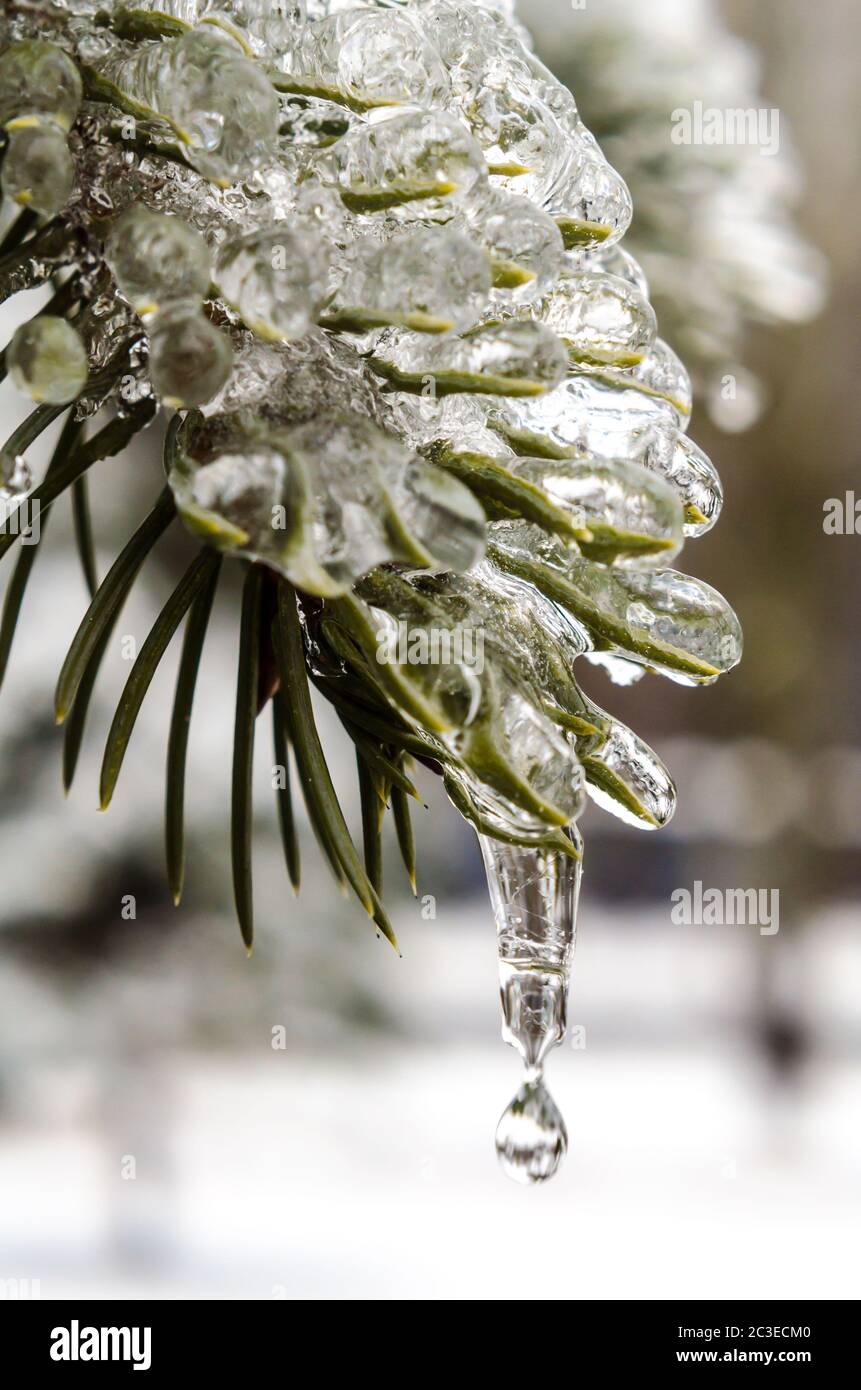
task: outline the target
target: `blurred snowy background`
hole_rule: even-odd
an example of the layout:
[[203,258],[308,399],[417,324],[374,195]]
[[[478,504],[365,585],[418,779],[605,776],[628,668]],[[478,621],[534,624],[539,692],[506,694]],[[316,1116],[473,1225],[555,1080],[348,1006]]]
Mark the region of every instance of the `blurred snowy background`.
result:
[[[420,894],[435,894],[435,917],[411,902],[394,852],[387,863],[400,961],[331,885],[304,826],[303,894],[293,900],[276,838],[266,723],[259,730],[256,895],[259,943],[247,962],[231,915],[228,823],[238,592],[225,586],[204,661],[190,740],[187,901],[171,907],[162,869],[163,762],[174,670],[166,661],[146,701],[110,813],[95,811],[101,742],[126,673],[118,637],[142,638],[188,553],[182,535],[170,533],[125,612],[100,684],[74,792],[64,801],[51,697],[59,665],[85,605],[65,502],[58,505],[29,589],[0,708],[0,1279],[40,1279],[42,1295],[291,1298],[857,1297],[856,1245],[861,1204],[861,942],[858,931],[861,753],[858,537],[823,534],[823,503],[854,487],[857,468],[861,97],[857,84],[859,14],[853,0],[729,0],[721,7],[684,0],[531,0],[522,13],[547,61],[572,81],[583,113],[645,208],[629,239],[649,265],[666,335],[698,367],[707,399],[709,373],[738,370],[748,418],[698,407],[691,432],[717,462],[728,494],[722,523],[683,562],[731,597],[746,627],[746,663],[716,689],[694,693],[654,679],[617,691],[592,670],[588,690],[650,740],[678,777],[677,820],[656,838],[590,812],[583,823],[587,854],[571,1013],[582,1047],[560,1050],[550,1062],[551,1087],[568,1121],[572,1152],[546,1190],[514,1188],[496,1167],[492,1131],[518,1080],[517,1057],[500,1043],[493,930],[474,838],[425,777],[429,811],[416,810]],[[748,105],[752,95],[779,110],[806,181],[780,191],[761,160],[723,171],[733,188],[724,241],[705,248],[695,219],[698,190],[722,185],[668,138],[670,112],[689,103]],[[102,573],[127,535],[129,491],[140,506],[157,492],[160,467],[152,433],[144,450],[98,467],[92,489]],[[672,925],[670,894],[692,884],[780,890],[780,931]],[[352,754],[323,708],[337,785],[356,818]],[[599,51],[612,53],[614,78],[578,85],[577,68]],[[823,313],[805,323],[822,289],[821,267],[800,236],[827,257],[831,290]],[[666,224],[645,221],[649,177],[660,182]],[[606,104],[620,90],[650,113],[640,122]],[[6,434],[23,409],[6,383],[0,395]],[[755,259],[741,263],[747,198]],[[515,1248],[541,1222],[541,1255]],[[709,336],[712,303],[723,303],[728,322]],[[650,153],[656,125],[667,137],[659,168]]]

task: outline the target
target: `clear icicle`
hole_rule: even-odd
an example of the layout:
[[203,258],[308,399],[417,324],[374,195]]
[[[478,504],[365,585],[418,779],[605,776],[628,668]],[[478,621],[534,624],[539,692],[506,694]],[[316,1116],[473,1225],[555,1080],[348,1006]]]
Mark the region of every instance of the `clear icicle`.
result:
[[[564,1121],[543,1080],[545,1056],[564,1040],[567,1027],[567,1002],[573,952],[582,861],[554,850],[511,846],[479,834],[497,928],[503,1039],[519,1052],[525,1068],[524,1083],[501,1116],[496,1134],[496,1149],[506,1176],[526,1185],[544,1181],[554,1174],[567,1151],[568,1137]],[[567,832],[581,850],[583,845],[573,824]]]

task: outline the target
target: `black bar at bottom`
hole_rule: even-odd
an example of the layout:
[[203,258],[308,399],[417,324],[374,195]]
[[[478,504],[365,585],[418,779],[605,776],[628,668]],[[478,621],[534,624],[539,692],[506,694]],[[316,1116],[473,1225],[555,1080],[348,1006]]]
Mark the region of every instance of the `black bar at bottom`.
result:
[[[224,1374],[280,1366],[286,1376],[297,1370],[294,1353],[320,1351],[320,1331],[307,1329],[283,1302],[149,1301],[43,1301],[8,1298],[0,1301],[0,1339],[15,1368],[16,1380],[31,1370],[59,1377],[137,1374],[152,1379],[183,1372]],[[763,1371],[801,1365],[818,1371],[852,1365],[857,1323],[857,1302],[724,1302],[585,1302],[577,1305],[576,1322],[546,1306],[536,1315],[560,1355],[564,1344],[575,1361],[606,1370],[688,1370],[706,1366],[759,1366]],[[337,1336],[336,1343],[368,1374],[368,1335],[373,1336],[373,1363],[391,1379],[397,1363],[406,1370],[403,1348],[391,1363],[389,1336],[396,1327],[380,1308],[377,1321],[366,1324],[362,1357],[351,1334]],[[526,1331],[526,1312],[518,1321],[522,1330],[523,1376],[528,1374],[529,1347],[538,1330]],[[440,1324],[430,1338],[427,1322],[419,1334],[421,1364],[426,1374],[428,1343],[438,1340]],[[438,1343],[442,1365],[455,1355],[448,1337]],[[321,1339],[328,1358],[329,1338]],[[563,1318],[554,1334],[553,1319]],[[564,1343],[559,1334],[571,1329]]]

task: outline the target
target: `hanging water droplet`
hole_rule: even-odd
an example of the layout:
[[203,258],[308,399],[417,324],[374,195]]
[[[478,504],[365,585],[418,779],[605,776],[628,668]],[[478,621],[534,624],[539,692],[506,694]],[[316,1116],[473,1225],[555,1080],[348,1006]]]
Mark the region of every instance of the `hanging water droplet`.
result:
[[567,1151],[568,1137],[564,1119],[539,1074],[525,1082],[501,1116],[496,1133],[496,1150],[506,1176],[522,1184],[533,1184],[545,1181],[554,1175]]
[[[497,926],[503,1039],[518,1051],[525,1067],[525,1081],[501,1117],[496,1132],[496,1151],[507,1177],[528,1185],[552,1177],[567,1152],[568,1138],[564,1120],[543,1079],[543,1062],[549,1051],[564,1040],[567,1024],[567,997],[575,938],[581,859],[541,847],[513,846],[480,834],[480,840]],[[582,855],[582,842],[574,824],[567,829],[575,852]]]

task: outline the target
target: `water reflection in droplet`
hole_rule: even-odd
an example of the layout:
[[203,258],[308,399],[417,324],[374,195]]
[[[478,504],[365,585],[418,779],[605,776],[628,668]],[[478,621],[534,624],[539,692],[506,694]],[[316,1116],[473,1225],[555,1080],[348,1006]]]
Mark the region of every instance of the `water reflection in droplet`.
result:
[[540,1075],[526,1081],[501,1116],[496,1133],[496,1151],[506,1176],[518,1182],[529,1185],[542,1182],[553,1176],[567,1151],[568,1137],[563,1117]]

